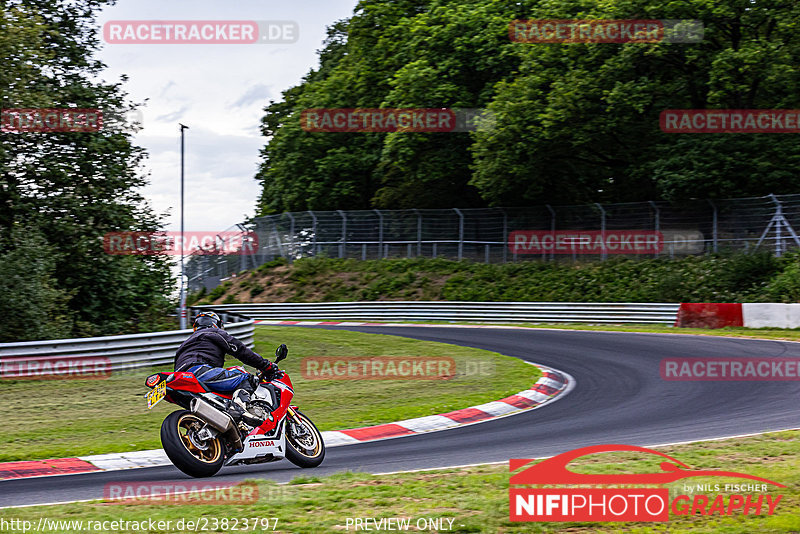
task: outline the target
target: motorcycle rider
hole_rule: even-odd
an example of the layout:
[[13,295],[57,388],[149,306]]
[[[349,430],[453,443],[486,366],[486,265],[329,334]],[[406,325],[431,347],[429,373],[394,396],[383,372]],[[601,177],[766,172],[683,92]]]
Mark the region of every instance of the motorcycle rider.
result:
[[249,349],[239,340],[224,330],[223,322],[215,312],[203,311],[196,316],[193,322],[194,333],[182,343],[176,352],[174,367],[176,372],[181,371],[190,372],[210,390],[216,392],[227,392],[234,391],[228,410],[236,421],[242,420],[255,428],[272,416],[260,403],[256,405],[251,403],[251,397],[258,385],[258,379],[247,372],[223,368],[226,353],[230,354],[244,363],[263,371],[268,381],[280,372],[277,365]]

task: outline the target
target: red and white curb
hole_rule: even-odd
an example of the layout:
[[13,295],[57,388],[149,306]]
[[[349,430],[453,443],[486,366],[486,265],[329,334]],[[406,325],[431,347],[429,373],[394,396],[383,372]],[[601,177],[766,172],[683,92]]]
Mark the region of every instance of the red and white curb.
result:
[[[575,385],[574,379],[568,374],[538,365],[544,374],[531,388],[503,399],[447,413],[411,419],[367,427],[337,431],[321,432],[327,448],[440,431],[484,422],[521,413],[544,406],[567,394]],[[0,463],[0,480],[27,478],[164,466],[172,464],[162,449],[85,456],[73,458]]]
[[574,386],[574,379],[565,373],[537,365],[544,373],[534,386],[509,397],[495,401],[447,413],[399,421],[392,423],[339,431],[322,432],[326,447],[331,447],[407,436],[450,429],[488,421],[517,414],[544,406],[570,391]]
[[0,463],[0,480],[49,476],[94,472],[102,470],[89,462],[78,458],[63,458],[59,459],[9,462]]

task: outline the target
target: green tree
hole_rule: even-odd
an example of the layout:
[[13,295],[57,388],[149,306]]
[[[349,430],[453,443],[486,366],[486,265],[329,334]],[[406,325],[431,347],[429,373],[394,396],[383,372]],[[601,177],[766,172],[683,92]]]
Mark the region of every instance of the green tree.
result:
[[[421,0],[415,1],[361,0],[350,19],[333,24],[321,54],[319,67],[267,108],[263,133],[268,137],[258,178],[263,186],[259,207],[262,214],[288,210],[519,205],[743,196],[796,191],[800,186],[797,141],[791,135],[745,134],[665,134],[659,128],[659,113],[666,109],[798,108],[800,4],[783,0],[678,0],[661,4],[640,0],[520,0]],[[308,133],[299,128],[301,110],[316,107],[437,107],[488,108],[496,114],[496,128],[472,134],[358,134]],[[514,19],[696,19],[704,22],[705,36],[701,43],[551,44],[512,43],[508,36],[508,24]]]
[[67,336],[71,332],[73,320],[72,314],[67,305],[70,295],[58,287],[58,282],[53,276],[55,270],[56,252],[35,228],[17,227],[10,232],[10,238],[14,246],[10,251],[0,255],[0,300],[3,304],[4,319],[0,323],[0,342],[7,342],[58,338]]
[[577,3],[560,1],[542,2],[533,9],[529,18],[702,19],[706,38],[699,44],[658,43],[594,44],[518,44],[518,52],[523,59],[518,75],[498,85],[497,96],[489,107],[497,113],[498,126],[495,132],[477,134],[473,150],[476,164],[472,182],[491,205],[522,205],[544,202],[580,202],[744,196],[797,191],[800,179],[795,171],[800,153],[794,136],[760,134],[669,134],[659,131],[659,113],[666,109],[715,109],[798,108],[798,79],[800,6],[795,2],[735,0],[723,1],[687,0],[658,4],[635,0]]
[[469,134],[309,133],[300,129],[300,112],[310,108],[442,108],[480,108],[491,100],[494,83],[518,64],[507,35],[507,22],[521,13],[520,2],[423,0],[398,2],[363,0],[357,6],[353,18],[332,25],[320,57],[319,68],[309,73],[301,84],[285,92],[283,101],[270,103],[263,121],[263,133],[270,140],[262,152],[263,162],[257,177],[263,187],[259,207],[262,215],[286,210],[418,207],[478,206],[484,203],[468,182],[470,174]]
[[[137,314],[152,317],[165,311],[171,284],[168,262],[163,258],[110,256],[103,251],[102,235],[115,231],[155,231],[161,222],[146,205],[137,191],[147,180],[137,169],[145,153],[132,142],[133,129],[107,121],[103,129],[95,133],[36,133],[0,132],[0,252],[12,253],[18,245],[12,234],[17,226],[35,228],[57,253],[53,276],[60,290],[71,296],[69,305],[75,320],[72,335],[99,335],[144,330],[150,321],[136,321]],[[99,9],[114,0],[5,0],[0,15],[0,48],[6,57],[0,77],[0,108],[88,108],[101,110],[107,116],[132,108],[120,84],[97,82],[104,65],[92,56],[99,44],[94,16]]]

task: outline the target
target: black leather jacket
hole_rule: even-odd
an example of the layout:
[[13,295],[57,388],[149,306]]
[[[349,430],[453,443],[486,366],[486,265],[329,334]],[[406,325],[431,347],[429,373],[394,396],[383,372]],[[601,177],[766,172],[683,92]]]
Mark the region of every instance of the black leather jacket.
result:
[[206,364],[216,368],[224,365],[225,355],[230,354],[246,364],[260,370],[270,366],[271,362],[248,348],[239,340],[224,330],[217,328],[203,328],[195,332],[181,344],[176,353],[175,366],[175,371],[184,371],[193,365]]

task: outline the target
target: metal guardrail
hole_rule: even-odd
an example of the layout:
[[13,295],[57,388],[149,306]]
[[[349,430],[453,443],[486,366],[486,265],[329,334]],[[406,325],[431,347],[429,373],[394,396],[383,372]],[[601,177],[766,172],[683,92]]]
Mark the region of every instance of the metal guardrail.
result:
[[532,322],[541,323],[631,323],[674,324],[680,304],[676,303],[582,303],[542,302],[464,302],[442,301],[381,301],[377,302],[282,303],[234,304],[226,305],[196,306],[192,309],[212,308],[218,312],[225,311],[246,315],[258,320],[311,320],[364,321],[377,320],[400,321],[476,321],[494,323]]
[[[33,370],[48,363],[52,366],[57,362],[73,362],[90,359],[97,361],[107,361],[105,370],[116,371],[172,363],[177,349],[192,331],[191,329],[161,332],[101,337],[10,343],[0,343],[0,376],[4,376],[3,369],[16,369],[20,367]],[[250,347],[254,347],[254,321],[250,318],[221,313],[226,330]],[[227,320],[237,321],[232,323]]]
[[[254,347],[254,320],[306,320],[368,321],[372,320],[395,321],[475,321],[493,323],[533,322],[546,323],[635,323],[674,324],[680,304],[650,303],[556,303],[522,302],[384,301],[377,302],[283,303],[196,306],[191,309],[193,314],[202,309],[212,309],[221,315],[226,324],[226,330],[250,347]],[[35,369],[50,364],[90,359],[104,364],[104,371],[118,371],[172,363],[175,351],[192,330],[162,332],[88,338],[9,343],[0,344],[0,376],[7,376],[6,369]]]

